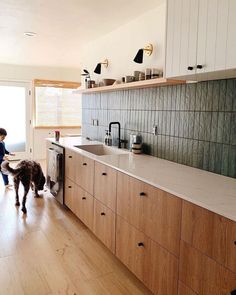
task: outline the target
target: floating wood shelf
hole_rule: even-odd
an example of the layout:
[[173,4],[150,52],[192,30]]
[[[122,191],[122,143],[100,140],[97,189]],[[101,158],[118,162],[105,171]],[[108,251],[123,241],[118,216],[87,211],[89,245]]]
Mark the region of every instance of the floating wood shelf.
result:
[[127,83],[118,84],[109,86],[105,86],[87,89],[78,89],[74,92],[83,94],[88,93],[105,92],[112,91],[116,91],[128,89],[148,88],[153,87],[164,86],[182,84],[186,83],[186,81],[184,80],[178,80],[162,78],[157,78],[155,79],[154,79],[139,81]]

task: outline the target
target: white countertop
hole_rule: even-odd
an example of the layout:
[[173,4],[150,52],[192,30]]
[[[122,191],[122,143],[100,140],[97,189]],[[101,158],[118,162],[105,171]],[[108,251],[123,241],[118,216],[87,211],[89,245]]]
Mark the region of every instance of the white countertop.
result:
[[[136,178],[190,202],[200,206],[234,221],[236,221],[236,179],[201,170],[162,159],[142,154],[140,155],[135,155],[130,153],[119,155],[110,155],[98,156],[79,149],[73,146],[78,145],[102,144],[99,142],[93,141],[89,141],[81,137],[61,138],[58,144],[78,152],[83,155],[91,158],[99,162],[107,165]],[[55,139],[47,139],[54,143]]]

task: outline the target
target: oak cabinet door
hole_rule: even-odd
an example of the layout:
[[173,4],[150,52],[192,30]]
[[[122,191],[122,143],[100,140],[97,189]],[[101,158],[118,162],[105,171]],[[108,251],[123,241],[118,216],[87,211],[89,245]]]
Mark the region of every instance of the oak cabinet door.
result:
[[78,153],[76,155],[76,163],[78,163],[76,167],[76,183],[86,191],[90,194],[93,195],[94,181],[94,160],[91,159],[87,157],[83,156]]
[[115,253],[115,215],[113,211],[104,205],[100,202],[98,200],[94,199],[94,218],[93,231],[96,236],[114,253]]
[[198,294],[201,295],[211,294],[218,295],[230,295],[232,291],[236,290],[236,274],[232,272],[216,262],[216,261],[203,254],[183,241],[181,241],[181,249],[180,262],[179,279],[187,286],[188,286]]
[[181,238],[188,243],[203,253],[214,259],[236,273],[236,222],[234,222],[210,211],[185,201],[183,201],[182,218],[182,227]]
[[94,190],[94,197],[99,200],[115,212],[116,210],[116,185],[117,173],[114,169],[100,163],[96,162],[95,163],[95,169]]
[[75,208],[76,206],[75,201],[77,193],[77,187],[75,183],[68,178],[65,178],[65,188],[64,186],[65,197],[64,195],[65,204],[74,214],[75,212]]
[[179,280],[178,291],[178,295],[199,295],[196,293],[192,290],[186,286],[181,282]]
[[93,228],[94,208],[94,198],[88,193],[82,189],[78,186],[77,189],[77,202],[76,211],[75,213],[79,218],[86,226],[92,230]]
[[70,150],[71,149],[66,149],[65,152],[65,177],[69,178],[70,179],[75,182],[75,178],[76,166],[79,164],[77,163],[76,162],[76,153]]
[[178,267],[178,259],[169,252],[154,242],[141,232],[133,227],[120,217],[117,216],[116,245],[116,256],[140,279],[154,294],[161,295],[177,295]]
[[127,175],[119,172],[118,174],[117,189],[117,213],[127,221],[139,230],[145,233],[149,237],[160,244],[168,250],[177,256],[179,255],[180,227],[181,219],[181,208],[182,200],[170,194],[145,183]]

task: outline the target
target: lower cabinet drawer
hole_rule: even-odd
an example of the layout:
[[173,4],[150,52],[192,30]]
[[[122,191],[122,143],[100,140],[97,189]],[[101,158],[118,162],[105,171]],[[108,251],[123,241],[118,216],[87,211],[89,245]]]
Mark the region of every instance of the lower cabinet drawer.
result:
[[178,295],[199,295],[196,293],[192,290],[186,286],[181,282],[179,281],[178,291]]
[[100,202],[98,200],[94,199],[94,220],[93,231],[96,236],[114,253],[115,253],[115,213],[110,209]]
[[212,259],[206,256],[185,242],[181,241],[180,265],[180,269],[179,278],[185,285],[190,287],[193,290],[199,295],[227,295],[236,294],[231,292],[236,291],[236,274],[227,269]]
[[177,295],[178,291],[177,289],[178,277],[178,259],[169,252],[150,239],[144,234],[132,226],[119,216],[117,214],[116,243],[116,256],[140,279],[154,294],[163,295]]
[[76,214],[79,218],[86,226],[92,230],[93,226],[94,208],[94,197],[92,196],[88,193],[78,186],[77,189],[76,203],[77,203],[75,215]]
[[65,181],[64,194],[65,192],[64,199],[65,205],[73,212],[75,213],[75,198],[77,191],[77,187],[75,183],[68,178],[66,176]]

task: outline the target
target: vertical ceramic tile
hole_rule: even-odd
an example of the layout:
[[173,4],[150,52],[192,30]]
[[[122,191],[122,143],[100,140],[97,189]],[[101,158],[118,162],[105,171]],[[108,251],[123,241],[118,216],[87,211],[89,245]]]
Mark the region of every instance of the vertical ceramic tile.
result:
[[184,112],[179,112],[179,131],[178,133],[179,137],[184,137]]
[[172,86],[168,86],[167,89],[167,110],[170,110],[168,111],[172,110],[172,91],[173,87]]
[[210,142],[210,146],[209,161],[209,171],[214,172],[215,170],[216,154],[216,143]]
[[207,142],[207,141],[202,144],[204,144],[204,148],[203,161],[203,167],[201,167],[205,170],[209,170],[209,160],[210,146],[210,142]]
[[207,87],[206,102],[206,111],[212,111],[213,99],[213,85],[212,81],[208,81],[207,83]]
[[230,127],[230,144],[232,145],[236,145],[236,112],[232,113],[232,115]]
[[187,165],[188,161],[188,139],[184,138],[183,137],[182,148],[182,163],[185,165]]
[[203,141],[199,141],[198,146],[198,152],[197,167],[201,169],[203,168],[204,150],[204,143]]
[[213,84],[213,98],[212,111],[218,111],[219,109],[219,103],[220,89],[218,81],[214,81],[212,82]]
[[223,142],[223,138],[224,124],[224,112],[219,112],[218,118],[217,133],[217,141],[218,143],[222,143]]
[[201,111],[201,83],[198,83],[196,89],[196,96],[195,107],[195,111]]
[[169,140],[169,159],[170,161],[174,161],[174,137],[171,137],[170,135]]
[[192,166],[194,167],[198,167],[198,146],[199,142],[198,140],[194,140],[193,142],[192,153]]
[[200,121],[200,112],[195,112],[194,117],[194,137],[192,138],[196,139],[199,139],[199,135]]
[[223,132],[223,143],[227,143],[228,144],[230,143],[230,139],[231,127],[230,128],[231,122],[233,126],[234,122],[231,120],[232,114],[229,112],[225,112],[224,115]]
[[186,87],[186,96],[187,94],[190,102],[189,103],[189,109],[193,111],[193,110],[197,109],[195,108],[196,102],[196,91],[197,83],[190,83],[192,84],[187,84]]
[[223,111],[225,110],[226,96],[226,80],[220,80],[219,83],[220,92],[219,97],[219,111]]
[[185,165],[192,166],[193,164],[192,165],[193,161],[193,141],[192,139],[188,139],[187,150],[188,155],[187,160],[187,164]]
[[180,110],[184,111],[186,108],[185,102],[186,98],[186,85],[184,84],[182,85],[180,85]]
[[229,156],[229,167],[228,176],[236,178],[236,146],[232,145],[231,147],[230,145]]
[[178,141],[178,137],[173,137],[173,161],[178,162],[178,147],[179,149]]
[[228,145],[224,145],[223,143],[222,150],[222,155],[221,170],[221,174],[227,176],[229,171],[229,152],[230,146]]
[[178,85],[176,88],[176,102],[175,109],[177,110],[181,110],[181,85]]

